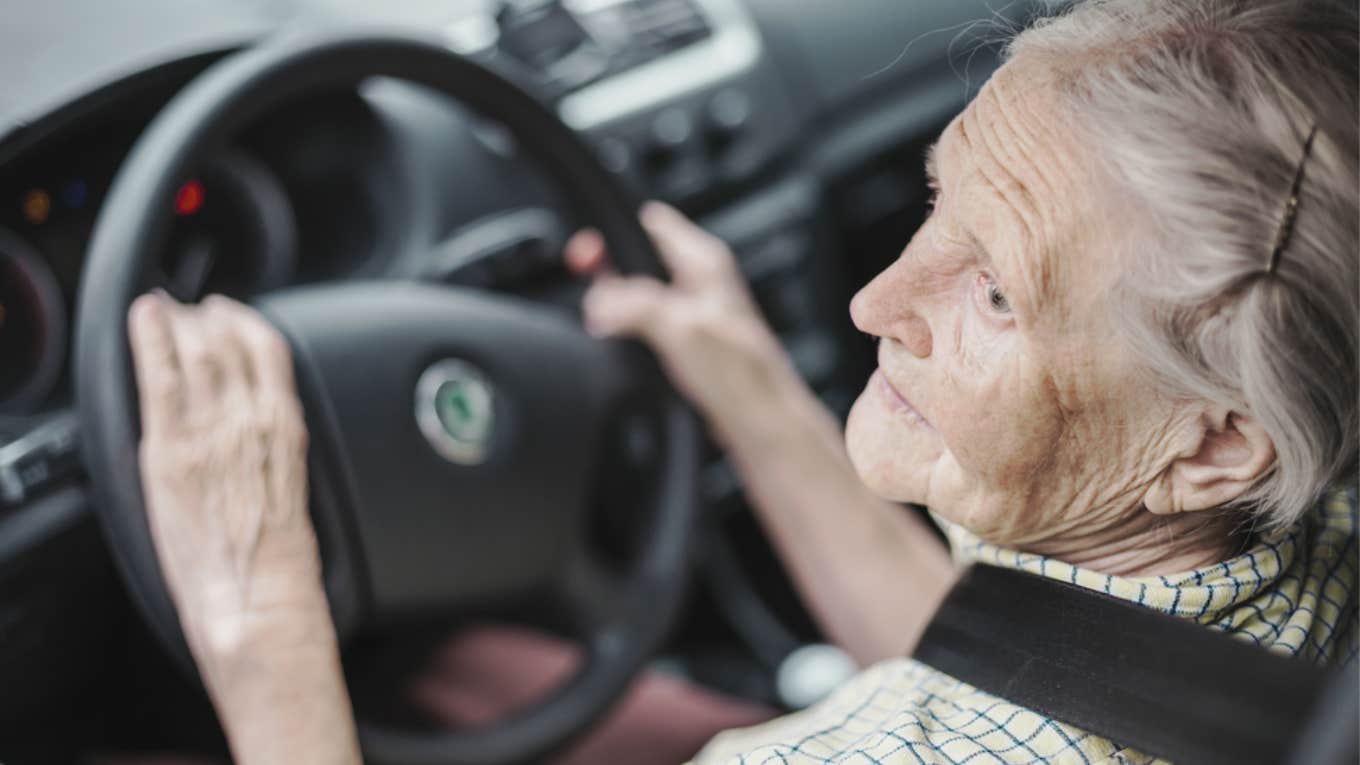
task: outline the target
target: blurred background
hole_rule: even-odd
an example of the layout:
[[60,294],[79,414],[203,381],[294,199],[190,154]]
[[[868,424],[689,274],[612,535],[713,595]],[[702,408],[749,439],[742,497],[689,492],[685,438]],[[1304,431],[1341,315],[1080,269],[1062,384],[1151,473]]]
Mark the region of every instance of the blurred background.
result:
[[[136,138],[165,103],[215,61],[276,34],[311,26],[417,28],[524,84],[597,150],[600,162],[638,197],[672,202],[732,245],[760,304],[800,370],[828,407],[843,418],[873,366],[872,347],[848,322],[848,297],[898,253],[927,212],[922,152],[993,71],[1008,31],[1032,15],[1038,2],[987,0],[198,0],[49,0],[0,8],[0,63],[7,75],[0,101],[0,688],[0,742],[60,738],[69,749],[194,747],[218,735],[206,704],[163,655],[127,599],[92,516],[77,448],[80,428],[72,399],[69,329],[90,231],[110,182]],[[163,281],[182,300],[217,291],[244,298],[280,286],[346,278],[415,279],[503,290],[566,303],[580,292],[559,263],[564,238],[579,225],[569,190],[551,187],[503,128],[409,84],[377,79],[281,108],[254,122],[178,191]],[[849,667],[822,643],[752,516],[735,475],[715,448],[709,448],[701,476],[705,510],[689,605],[660,665],[708,687],[785,709],[807,704],[844,676]],[[603,545],[628,536],[631,508],[604,506],[596,514]],[[374,661],[409,655],[427,636],[357,646]]]

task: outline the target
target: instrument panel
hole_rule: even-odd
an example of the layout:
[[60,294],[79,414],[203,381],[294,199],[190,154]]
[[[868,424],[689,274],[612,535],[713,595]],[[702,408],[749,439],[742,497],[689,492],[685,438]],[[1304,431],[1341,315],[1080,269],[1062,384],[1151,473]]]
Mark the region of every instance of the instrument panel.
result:
[[[174,218],[160,255],[160,267],[145,287],[159,287],[181,301],[191,301],[211,292],[242,298],[303,281],[325,278],[354,264],[330,230],[302,231],[303,224],[339,219],[349,221],[346,237],[357,249],[371,246],[371,208],[355,174],[351,183],[334,176],[335,163],[294,149],[311,124],[295,114],[279,115],[261,128],[269,140],[250,135],[222,149],[182,183],[172,203]],[[116,116],[78,134],[56,138],[5,167],[0,177],[0,372],[0,418],[26,415],[69,402],[70,329],[88,242],[98,214],[124,156],[155,112]],[[349,95],[306,107],[316,119],[342,118],[350,128],[372,118]],[[345,146],[333,146],[331,158],[345,153]]]
[[36,252],[14,234],[0,228],[0,358],[6,361],[0,365],[0,411],[25,410],[46,398],[60,370],[65,353],[67,329],[65,303],[52,271]]
[[[0,356],[8,361],[0,371],[0,413],[25,413],[48,399],[63,370],[71,312],[79,282],[84,248],[119,156],[96,148],[94,152],[54,152],[10,179],[0,198],[9,204],[0,219]],[[264,164],[247,154],[235,150],[221,154],[181,185],[173,203],[175,216],[163,253],[157,285],[181,300],[192,300],[211,291],[240,296],[286,284],[294,272],[297,232],[286,192]]]

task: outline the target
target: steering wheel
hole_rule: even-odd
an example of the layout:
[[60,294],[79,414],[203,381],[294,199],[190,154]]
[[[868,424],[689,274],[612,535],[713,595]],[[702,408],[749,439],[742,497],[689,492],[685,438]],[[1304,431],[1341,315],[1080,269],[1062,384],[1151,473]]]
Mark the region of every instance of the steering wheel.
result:
[[[583,643],[585,659],[577,673],[549,698],[494,725],[466,731],[434,732],[359,720],[360,738],[367,760],[394,763],[512,763],[540,758],[583,730],[616,699],[662,640],[680,605],[689,559],[699,441],[697,424],[659,373],[654,359],[630,344],[593,340],[568,311],[509,295],[414,282],[351,281],[290,288],[253,301],[290,342],[311,442],[309,460],[312,511],[324,562],[324,583],[341,641],[434,614],[517,616],[526,622],[566,630]],[[145,131],[117,175],[96,223],[79,297],[75,371],[86,463],[97,494],[97,515],[134,600],[166,647],[190,673],[194,668],[149,535],[137,463],[139,422],[125,318],[132,299],[148,288],[171,222],[175,190],[249,121],[293,99],[324,89],[352,88],[369,77],[396,77],[451,97],[503,125],[603,234],[619,271],[662,276],[663,269],[629,199],[582,142],[536,99],[492,71],[432,41],[395,33],[280,38],[219,61],[176,96]],[[590,510],[602,474],[635,470],[651,478],[629,498],[646,520],[622,557],[610,558],[592,540]],[[637,465],[605,464],[621,437]]]

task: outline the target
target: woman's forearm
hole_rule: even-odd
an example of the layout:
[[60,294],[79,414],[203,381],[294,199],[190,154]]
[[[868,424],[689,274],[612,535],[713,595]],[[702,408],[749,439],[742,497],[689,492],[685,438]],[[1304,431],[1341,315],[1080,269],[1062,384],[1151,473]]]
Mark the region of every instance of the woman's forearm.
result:
[[352,711],[342,671],[336,635],[323,606],[269,621],[257,621],[240,640],[229,646],[210,646],[201,641],[194,647],[204,679],[227,736],[235,762],[245,765],[279,765],[303,762],[318,762],[359,765],[361,759]]
[[727,447],[761,519],[813,613],[829,636],[865,663],[909,650],[954,576],[943,547],[918,518],[871,495],[859,481],[845,453],[840,428],[799,377],[777,336],[763,319],[729,247],[670,208],[651,203],[640,216],[673,277],[669,284],[643,277],[618,278],[601,271],[607,260],[604,239],[594,232],[582,232],[569,243],[567,260],[578,273],[597,274],[582,306],[589,329],[597,335],[638,337],[656,351],[673,384],[703,415],[712,433]]
[[801,380],[790,375],[741,427],[730,430],[723,439],[764,528],[822,630],[862,665],[911,651],[956,574],[944,546],[918,515],[871,494],[857,476],[845,450],[841,427]]

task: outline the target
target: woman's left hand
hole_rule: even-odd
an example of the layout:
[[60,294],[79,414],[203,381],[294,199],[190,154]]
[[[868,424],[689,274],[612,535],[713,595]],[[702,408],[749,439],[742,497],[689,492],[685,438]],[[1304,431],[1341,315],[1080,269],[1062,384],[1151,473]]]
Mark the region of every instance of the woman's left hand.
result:
[[133,302],[128,321],[142,417],[141,472],[149,524],[162,570],[186,638],[238,762],[251,765],[300,762],[359,763],[360,754],[335,633],[321,579],[318,545],[309,515],[306,470],[306,432],[294,384],[290,350],[283,338],[256,312],[227,298],[209,297],[196,307],[181,305],[162,295],[147,295]]
[[179,612],[186,637],[200,663],[231,653],[262,630],[326,609],[317,544],[309,516],[306,474],[306,433],[294,385],[290,351],[284,339],[256,312],[228,298],[209,296],[198,306],[185,306],[154,293],[137,299],[129,312],[129,332],[139,392],[142,423],[140,466],[149,522],[163,574]]

